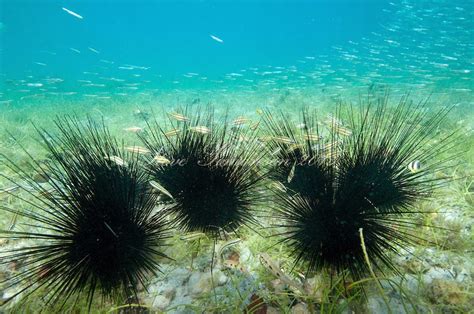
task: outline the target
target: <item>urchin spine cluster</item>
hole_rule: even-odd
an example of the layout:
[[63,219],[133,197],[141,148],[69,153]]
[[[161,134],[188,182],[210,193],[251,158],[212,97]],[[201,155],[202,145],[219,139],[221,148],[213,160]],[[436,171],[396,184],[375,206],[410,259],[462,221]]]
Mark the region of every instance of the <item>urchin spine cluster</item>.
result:
[[265,175],[257,170],[265,154],[256,138],[256,131],[242,124],[231,126],[225,121],[219,121],[214,118],[213,110],[209,108],[198,109],[190,119],[186,110],[181,114],[174,114],[165,128],[156,121],[148,123],[147,133],[140,136],[143,143],[152,153],[146,169],[152,178],[162,185],[172,197],[168,202],[166,209],[175,225],[185,231],[196,231],[203,232],[215,238],[226,232],[236,232],[241,225],[249,226],[256,223],[253,210],[256,205],[262,202],[261,187]]
[[73,118],[64,117],[55,121],[60,135],[55,137],[43,130],[39,130],[51,159],[46,165],[41,165],[34,159],[30,162],[33,167],[42,167],[41,171],[48,176],[49,182],[46,186],[36,183],[32,176],[7,159],[5,164],[25,183],[23,187],[30,199],[18,197],[32,206],[33,210],[19,210],[5,207],[1,208],[33,222],[24,226],[34,230],[18,231],[2,231],[3,236],[12,239],[36,240],[36,244],[2,252],[2,265],[21,260],[26,268],[3,282],[8,287],[22,285],[21,290],[13,297],[26,290],[28,295],[41,288],[46,290],[48,302],[66,302],[71,296],[85,294],[90,306],[97,291],[103,298],[125,300],[136,297],[138,284],[144,284],[147,276],[158,271],[158,258],[165,257],[160,248],[164,239],[169,236],[169,228],[162,217],[153,212],[156,202],[156,194],[150,192],[148,178],[141,169],[136,155],[126,153],[105,127],[90,120],[84,124]]
[[[430,116],[424,111],[421,104],[412,107],[404,97],[396,108],[389,108],[387,96],[375,103],[361,104],[357,111],[348,105],[347,117],[350,124],[344,126],[337,118],[331,118],[328,124],[329,131],[326,142],[312,122],[306,126],[307,121],[313,121],[314,117],[303,112],[303,130],[295,130],[284,116],[277,121],[268,113],[264,120],[273,134],[271,149],[279,149],[276,158],[295,165],[292,169],[284,168],[277,170],[275,178],[284,189],[275,189],[275,208],[279,221],[275,226],[284,228],[282,239],[292,250],[297,264],[305,265],[308,272],[328,268],[335,272],[348,271],[354,280],[360,279],[368,273],[368,265],[365,261],[358,230],[363,229],[367,251],[377,269],[382,270],[382,265],[395,270],[388,253],[420,241],[414,231],[420,224],[410,219],[418,212],[414,207],[416,201],[427,197],[445,178],[435,177],[434,173],[448,166],[455,147],[454,133],[450,134],[434,145],[433,139],[437,129],[447,113],[448,108]],[[424,166],[414,171],[406,167],[415,160]],[[444,154],[448,156],[435,159]]]
[[[431,175],[447,166],[455,140],[451,134],[434,145],[432,139],[448,110],[428,116],[420,105],[413,108],[404,97],[397,107],[389,109],[387,96],[377,103],[370,102],[356,110],[349,105],[345,117],[349,122],[346,126],[339,121],[342,106],[335,117],[328,119],[326,131],[318,122],[315,115],[304,109],[299,129],[284,115],[275,118],[271,112],[265,112],[263,120],[268,130],[264,137],[257,129],[244,125],[244,118],[230,122],[214,119],[214,110],[207,108],[191,113],[186,109],[171,114],[168,123],[147,119],[147,129],[137,135],[151,155],[142,156],[126,153],[104,126],[89,120],[85,125],[72,118],[56,120],[60,135],[57,139],[43,130],[38,130],[53,161],[41,164],[33,159],[31,164],[49,180],[48,187],[38,184],[31,175],[4,157],[9,168],[29,187],[24,189],[33,198],[33,202],[21,197],[35,209],[33,213],[5,207],[1,208],[29,219],[39,231],[2,231],[4,238],[34,240],[40,242],[32,247],[2,252],[2,264],[25,259],[27,269],[6,280],[7,288],[23,284],[18,294],[24,291],[31,293],[41,287],[48,288],[49,300],[67,299],[75,294],[86,294],[90,305],[97,291],[105,298],[136,296],[136,285],[145,283],[147,276],[158,269],[157,258],[165,256],[159,248],[169,233],[169,226],[163,218],[167,214],[173,224],[183,230],[204,232],[216,240],[223,233],[236,232],[239,227],[257,224],[255,206],[265,201],[261,188],[267,176],[274,182],[272,191],[274,208],[278,222],[274,225],[284,229],[280,235],[292,250],[296,264],[304,265],[308,272],[328,268],[336,272],[349,271],[354,280],[362,278],[368,270],[360,239],[362,228],[368,255],[380,271],[383,265],[395,269],[387,252],[397,252],[398,247],[419,241],[412,231],[417,224],[409,219],[416,201],[425,197],[444,180]],[[267,174],[260,166],[267,156],[272,159]],[[415,161],[423,166],[418,169],[407,169],[407,165]],[[156,214],[154,209],[157,204],[165,208]],[[440,160],[435,158],[445,153],[449,156]]]

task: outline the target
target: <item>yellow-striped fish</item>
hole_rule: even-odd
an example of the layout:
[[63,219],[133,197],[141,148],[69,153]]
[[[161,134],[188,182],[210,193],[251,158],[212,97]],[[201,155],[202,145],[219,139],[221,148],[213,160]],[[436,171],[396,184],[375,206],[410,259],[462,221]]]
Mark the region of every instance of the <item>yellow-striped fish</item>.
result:
[[275,150],[270,153],[272,156],[275,156],[281,152],[283,150],[279,147],[278,146]]
[[150,153],[150,149],[149,151],[147,148],[139,146],[127,146],[129,147],[125,147],[124,149],[130,152],[140,154],[146,154]]
[[274,183],[273,181],[271,185],[278,190],[282,192],[286,192],[287,190],[287,189],[281,182],[275,181]]
[[304,134],[303,138],[304,140],[313,141],[318,141],[322,139],[322,136],[314,134]]
[[167,114],[169,115],[169,116],[178,121],[183,122],[189,121],[189,118],[182,114],[175,112],[171,112]]
[[202,134],[209,134],[211,131],[208,127],[204,126],[193,126],[195,127],[190,127],[189,129],[194,132]]
[[250,129],[254,131],[255,130],[259,127],[260,121],[258,121],[250,125]]
[[171,161],[165,157],[160,155],[157,155],[152,159],[159,164],[167,164],[171,163]]
[[246,142],[250,141],[250,138],[248,136],[241,134],[239,134],[237,138],[237,141],[240,142]]
[[124,131],[134,133],[138,133],[144,130],[142,129],[144,128],[133,126],[135,127],[132,127],[124,128]]
[[187,241],[192,241],[197,240],[206,236],[204,233],[200,232],[191,232],[181,236],[180,235],[180,240]]
[[291,144],[288,149],[287,151],[291,153],[292,152],[293,152],[298,149],[301,149],[305,146],[301,144]]
[[348,136],[352,135],[352,131],[349,128],[339,125],[334,128],[334,129],[337,134],[344,136]]
[[129,165],[121,158],[117,156],[104,156],[104,159],[114,162],[114,163],[119,166],[123,166],[125,167]]
[[170,137],[175,136],[180,133],[180,130],[178,129],[173,129],[171,130],[166,132],[163,134],[167,137]]
[[273,138],[272,136],[262,136],[258,138],[258,140],[265,143],[270,141],[274,139]]
[[242,116],[241,116],[237,118],[233,121],[233,122],[234,125],[239,126],[247,123],[251,120]]
[[321,150],[326,151],[331,151],[337,148],[341,143],[340,141],[332,141],[320,146],[320,148]]
[[271,138],[276,142],[283,144],[295,144],[295,141],[291,139],[288,137],[280,136],[275,137]]

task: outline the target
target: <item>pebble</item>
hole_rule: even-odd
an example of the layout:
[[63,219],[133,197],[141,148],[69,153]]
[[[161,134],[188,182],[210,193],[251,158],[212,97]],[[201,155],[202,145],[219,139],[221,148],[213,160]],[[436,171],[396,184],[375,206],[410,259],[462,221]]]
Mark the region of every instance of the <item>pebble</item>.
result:
[[425,284],[430,284],[433,280],[438,279],[451,280],[455,279],[453,273],[446,269],[445,269],[438,267],[432,267],[427,271],[423,277],[423,280]]
[[456,278],[456,281],[461,282],[466,282],[470,280],[470,273],[465,269],[458,266],[454,266],[453,265],[452,270],[455,274]]
[[302,303],[299,303],[297,304],[291,308],[291,314],[309,314],[308,306],[306,304]]
[[170,299],[165,296],[161,295],[159,295],[154,298],[153,303],[152,305],[154,309],[157,309],[162,311],[164,310],[170,305],[171,301]]
[[443,279],[434,279],[428,289],[428,297],[433,303],[437,304],[441,304],[456,305],[465,304],[467,300],[467,294],[463,290],[460,284],[455,281],[451,281]]
[[[367,307],[368,313],[373,313],[382,314],[389,313],[386,304],[381,296],[373,296],[368,299]],[[403,304],[398,297],[393,297],[389,299],[389,306],[392,313],[407,313],[404,309]],[[405,306],[410,307],[410,305],[405,302]],[[412,313],[417,311],[409,311]]]
[[[190,294],[195,295],[210,292],[212,288],[213,283],[211,279],[211,273],[209,272],[203,273],[197,272],[193,273],[189,279],[189,290]],[[214,285],[219,286],[223,285],[227,282],[227,278],[224,273],[219,270],[213,271]]]
[[267,312],[265,313],[270,314],[278,314],[282,313],[281,311],[274,307],[270,306],[267,307]]

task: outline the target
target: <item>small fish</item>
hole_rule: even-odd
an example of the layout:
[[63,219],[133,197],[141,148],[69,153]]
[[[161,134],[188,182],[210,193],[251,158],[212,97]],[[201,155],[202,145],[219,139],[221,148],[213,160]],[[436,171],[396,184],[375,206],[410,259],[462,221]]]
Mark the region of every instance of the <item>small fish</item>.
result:
[[251,120],[249,119],[241,116],[237,118],[233,121],[233,124],[237,126],[245,124],[249,122]]
[[85,87],[105,87],[105,84],[90,83],[88,84],[82,85]]
[[335,160],[336,157],[340,147],[341,142],[339,141],[332,141],[322,145],[315,146],[315,148],[321,152],[323,157],[330,160]]
[[304,145],[303,144],[299,144],[295,143],[296,144],[290,144],[287,150],[287,151],[291,153],[292,152],[296,151],[298,149],[303,149]]
[[220,43],[224,43],[224,41],[218,37],[211,34],[210,33],[210,37],[214,40]]
[[267,253],[263,253],[259,254],[259,259],[262,265],[274,275],[278,278],[283,282],[292,287],[296,288],[301,291],[301,292],[306,293],[306,292],[302,284],[299,283],[292,279],[284,273],[277,263],[273,261]]
[[280,191],[285,193],[287,190],[287,188],[280,182],[276,181],[274,182],[270,185]]
[[208,127],[204,126],[193,126],[195,127],[190,127],[189,129],[194,132],[204,134],[209,134],[211,131]]
[[147,148],[139,146],[127,146],[129,147],[124,147],[124,149],[130,152],[140,154],[146,154],[150,153],[150,149],[149,151]]
[[134,127],[123,128],[125,129],[123,130],[129,132],[134,133],[138,133],[143,131],[143,128],[134,126]]
[[6,193],[10,193],[15,191],[19,189],[21,187],[19,186],[11,186],[13,187],[9,187],[4,189],[0,189],[0,194]]
[[117,156],[104,156],[105,159],[111,161],[115,163],[116,165],[121,166],[127,167],[128,165],[123,159]]
[[264,114],[263,110],[261,109],[256,109],[256,113],[261,116],[262,115]]
[[222,245],[219,250],[217,256],[221,257],[224,251],[225,250],[231,246],[235,245],[243,241],[241,240],[243,239],[233,239],[228,241],[223,244]]
[[296,163],[295,161],[289,173],[287,180],[288,183],[292,183],[291,182],[293,178],[295,173]]
[[192,233],[188,233],[182,236],[180,236],[180,240],[187,241],[192,241],[200,239],[206,236],[204,233],[200,232],[190,232]]
[[91,47],[88,47],[89,50],[97,54],[101,53],[95,49]]
[[318,141],[322,139],[322,136],[314,134],[306,134],[303,136],[304,140],[311,141]]
[[260,122],[258,122],[260,121],[256,122],[250,125],[250,129],[254,131],[255,130],[259,127]]
[[165,157],[160,155],[156,155],[153,159],[155,161],[159,164],[170,164],[171,162],[170,160]]
[[237,138],[237,141],[240,142],[249,142],[250,140],[250,138],[249,137],[242,134],[239,134]]
[[415,161],[410,162],[408,166],[408,169],[413,173],[414,173],[418,172],[421,168],[421,162],[419,160],[415,160]]
[[155,189],[172,199],[174,199],[170,192],[165,189],[162,185],[155,181],[150,181],[150,185]]
[[279,155],[278,154],[282,151],[281,147],[278,147],[273,151],[269,153],[273,156]]
[[348,128],[344,127],[340,125],[336,125],[335,129],[334,129],[337,134],[344,136],[348,136],[352,135],[352,131]]
[[63,10],[69,14],[79,19],[83,19],[83,16],[80,15],[66,8],[62,7]]
[[41,87],[44,85],[41,83],[27,83],[27,86],[30,87]]
[[273,138],[272,136],[262,136],[258,138],[258,140],[264,143],[269,142],[274,139]]
[[285,137],[282,136],[278,137],[274,137],[272,138],[275,142],[283,144],[295,144],[295,141],[289,138],[290,137]]
[[175,129],[168,131],[163,134],[167,137],[170,137],[175,136],[180,133],[180,130],[178,129]]
[[341,143],[340,141],[332,141],[320,146],[320,149],[323,151],[332,151],[336,149]]
[[78,49],[72,48],[70,48],[70,50],[79,54],[81,53]]
[[174,119],[181,122],[189,121],[189,118],[185,116],[182,114],[176,112],[172,112],[167,114],[169,115]]

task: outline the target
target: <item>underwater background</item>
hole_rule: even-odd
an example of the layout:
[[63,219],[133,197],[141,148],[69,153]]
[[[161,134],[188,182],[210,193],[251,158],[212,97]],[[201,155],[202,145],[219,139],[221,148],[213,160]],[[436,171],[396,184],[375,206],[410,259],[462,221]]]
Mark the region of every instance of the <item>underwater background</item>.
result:
[[[210,104],[218,114],[258,120],[261,110],[282,111],[297,119],[301,108],[316,109],[320,118],[334,113],[338,103],[358,104],[363,98],[388,96],[389,102],[396,104],[406,94],[414,103],[426,101],[426,108],[435,112],[441,108],[452,107],[439,132],[458,129],[463,148],[449,174],[453,179],[431,200],[418,205],[433,213],[425,224],[450,228],[448,233],[435,228],[419,232],[437,245],[423,245],[407,248],[412,254],[394,254],[393,259],[400,272],[398,284],[384,285],[385,295],[373,288],[365,301],[330,301],[317,312],[397,313],[469,313],[474,307],[473,271],[474,171],[474,0],[360,0],[164,1],[87,0],[69,1],[43,0],[0,0],[0,153],[21,165],[28,156],[23,148],[37,158],[45,155],[44,147],[37,140],[37,126],[55,134],[54,117],[66,114],[103,120],[111,132],[130,146],[139,143],[132,128],[146,128],[148,119],[161,111],[176,112],[179,107],[193,108]],[[177,313],[242,313],[305,313],[313,311],[304,298],[295,298],[288,290],[289,282],[278,283],[274,274],[259,259],[259,254],[266,253],[288,274],[296,278],[288,251],[266,238],[268,230],[261,230],[260,235],[246,230],[237,242],[221,241],[220,248],[236,247],[244,276],[219,269],[210,274],[209,265],[216,249],[209,238],[183,239],[183,234],[175,234],[165,253],[175,261],[163,261],[160,274],[148,279],[148,290],[140,289],[140,306],[134,311]],[[85,296],[59,310],[52,307],[48,311],[116,313],[133,309],[125,303],[95,300],[90,310]],[[9,169],[0,163],[0,200],[2,206],[28,208],[28,203],[10,194]],[[18,287],[1,287],[12,275],[22,271],[22,265],[0,262],[0,304],[19,291]],[[0,312],[34,313],[44,309],[46,300],[32,298],[21,304],[21,295],[1,308]],[[21,219],[8,212],[0,212],[0,230],[21,228]],[[21,246],[21,241],[0,238],[0,247]],[[323,284],[318,298],[324,299],[326,291]]]

